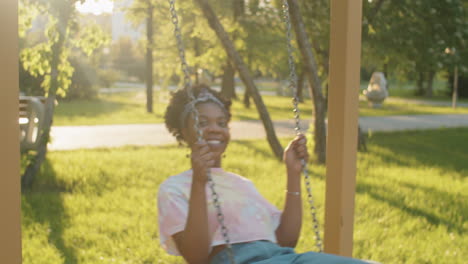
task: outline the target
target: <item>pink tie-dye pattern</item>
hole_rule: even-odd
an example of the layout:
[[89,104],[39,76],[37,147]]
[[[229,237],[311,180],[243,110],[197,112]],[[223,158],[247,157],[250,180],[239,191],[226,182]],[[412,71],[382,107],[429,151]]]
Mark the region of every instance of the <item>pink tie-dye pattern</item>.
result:
[[[237,243],[261,240],[268,240],[276,243],[275,231],[279,224],[281,215],[281,211],[267,201],[256,189],[253,183],[249,180],[243,177],[233,173],[227,172],[220,168],[211,169],[213,178],[216,184],[216,189],[219,194],[221,206],[225,217],[225,223],[229,231],[231,243]],[[188,200],[190,196],[191,183],[192,179],[192,171],[190,170],[177,175],[169,177],[166,181],[161,184],[158,194],[159,229],[160,239],[163,248],[170,254],[180,256],[176,246],[171,236],[184,230],[188,212]],[[212,247],[218,245],[225,244],[216,215],[216,209],[214,208],[210,190],[207,184],[206,188],[208,209],[209,230],[212,235]]]

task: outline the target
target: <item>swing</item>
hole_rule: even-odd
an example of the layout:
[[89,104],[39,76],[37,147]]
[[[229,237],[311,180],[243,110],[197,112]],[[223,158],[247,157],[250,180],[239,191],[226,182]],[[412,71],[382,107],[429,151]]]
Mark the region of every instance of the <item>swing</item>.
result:
[[[298,107],[299,99],[296,79],[297,79],[293,54],[293,50],[291,42],[291,24],[289,14],[289,8],[287,0],[283,0],[283,6],[284,22],[286,26],[286,34],[288,58],[288,63],[290,72],[289,77],[289,87],[293,92],[293,108],[295,123],[295,128],[296,134],[301,133],[300,122],[300,112]],[[171,20],[174,26],[174,34],[176,39],[179,56],[181,60],[181,66],[184,77],[184,87],[187,91],[187,93],[192,102],[196,100],[191,87],[192,85],[184,48],[177,13],[175,7],[175,0],[169,0],[171,16]],[[220,225],[222,235],[225,241],[229,258],[231,264],[235,264],[234,255],[229,237],[228,230],[224,223],[224,216],[219,201],[219,196],[216,190],[215,184],[211,175],[210,171],[207,171],[208,184],[213,198],[213,203],[217,213],[217,219]],[[303,158],[301,159],[310,209],[313,222],[313,226],[315,234],[316,245],[318,252],[323,253],[322,242],[319,231],[317,216],[311,189],[310,178],[306,162]],[[197,134],[197,140],[202,141],[202,131],[199,127],[199,119],[197,110],[194,106],[192,113],[194,121],[194,128]]]

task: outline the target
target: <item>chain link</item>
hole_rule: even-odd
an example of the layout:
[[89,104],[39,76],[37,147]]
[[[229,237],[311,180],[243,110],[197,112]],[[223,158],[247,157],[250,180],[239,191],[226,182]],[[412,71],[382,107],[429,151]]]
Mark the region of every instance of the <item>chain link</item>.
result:
[[[175,0],[169,0],[171,16],[171,20],[174,26],[174,33],[176,40],[183,73],[184,75],[184,87],[187,91],[189,97],[192,101],[196,99],[194,95],[192,90],[192,86],[190,77],[190,73],[188,65],[186,61],[185,51],[182,40],[182,36],[181,31],[179,27],[179,22],[177,14],[175,7]],[[224,222],[225,218],[221,206],[219,196],[215,189],[215,183],[209,169],[207,173],[208,184],[211,191],[213,203],[215,207],[217,214],[217,219],[221,227],[221,232],[223,237],[226,244],[228,256],[231,264],[236,264],[234,257],[234,253],[231,245],[227,227]],[[192,113],[194,121],[194,128],[197,133],[197,139],[199,142],[203,140],[203,133],[199,126],[199,114],[195,106]]]
[[[284,20],[286,27],[287,50],[288,52],[288,62],[290,71],[289,78],[289,87],[293,92],[293,100],[295,124],[295,129],[297,135],[301,132],[300,123],[300,112],[298,106],[299,102],[297,84],[297,78],[295,64],[293,54],[293,50],[291,42],[291,25],[289,13],[289,6],[287,0],[283,0],[283,10]],[[305,180],[308,197],[308,201],[310,206],[310,210],[313,222],[313,226],[315,234],[316,246],[319,252],[323,252],[323,249],[316,212],[317,211],[314,202],[312,194],[312,189],[310,181],[310,178],[306,162],[303,158],[301,161]]]
[[175,7],[175,0],[169,0],[170,5],[171,19],[172,22],[174,26],[174,37],[175,35],[178,50],[179,56],[181,60],[181,65],[182,71],[184,75],[184,88],[186,88],[188,93],[188,96],[192,99],[190,100],[195,100],[195,98],[191,90],[191,84],[190,71],[188,65],[186,61],[185,51],[182,40],[182,36],[181,31],[179,25],[179,21]]

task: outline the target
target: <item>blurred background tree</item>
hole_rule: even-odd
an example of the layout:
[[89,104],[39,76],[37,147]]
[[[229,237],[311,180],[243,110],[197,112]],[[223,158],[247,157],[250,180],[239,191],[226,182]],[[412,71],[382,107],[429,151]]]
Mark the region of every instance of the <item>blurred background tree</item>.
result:
[[[468,35],[467,5],[466,1],[458,0],[396,0],[392,1],[384,0],[364,1],[363,42],[363,63],[366,68],[378,69],[386,73],[388,79],[389,75],[415,81],[417,85],[416,94],[432,97],[433,93],[433,81],[437,73],[443,73],[452,70],[455,63],[463,63],[461,73],[467,74],[467,60],[461,59],[462,53],[457,59],[449,58],[445,52],[445,48],[454,48],[458,50],[466,50]],[[378,8],[378,13],[374,12]]]
[[[31,90],[35,93],[47,96],[45,109],[44,124],[41,139],[35,155],[31,158],[22,178],[22,187],[29,187],[42,164],[45,159],[57,96],[65,98],[73,79],[74,69],[70,61],[71,55],[75,52],[81,52],[88,56],[105,42],[99,34],[100,29],[96,27],[80,31],[75,5],[79,0],[21,0],[19,4],[19,13],[25,16],[19,18],[20,60],[20,64],[24,71],[19,71],[27,76],[33,77],[28,88],[19,88],[23,91]],[[36,16],[41,16],[40,25],[29,40],[27,31],[33,29],[33,20]],[[84,78],[79,75],[74,76],[74,81],[85,80],[78,86],[90,86],[93,80]],[[40,81],[40,87],[33,86]]]

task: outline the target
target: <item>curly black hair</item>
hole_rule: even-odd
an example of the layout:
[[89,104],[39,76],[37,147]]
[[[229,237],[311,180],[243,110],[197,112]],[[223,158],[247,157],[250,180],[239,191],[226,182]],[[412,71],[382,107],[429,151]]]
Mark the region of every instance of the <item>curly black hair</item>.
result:
[[[180,120],[186,105],[191,102],[191,98],[188,96],[187,89],[185,88],[172,93],[171,94],[171,98],[166,110],[164,118],[166,126],[170,133],[176,138],[179,143],[183,143],[184,141],[182,134],[182,126],[187,120]],[[199,84],[192,87],[193,96],[194,95],[196,99],[198,95],[202,90],[206,92],[206,90],[219,100],[223,104],[228,115],[228,121],[230,121],[231,115],[230,111],[231,101],[223,96],[218,92],[212,89],[206,84]]]

